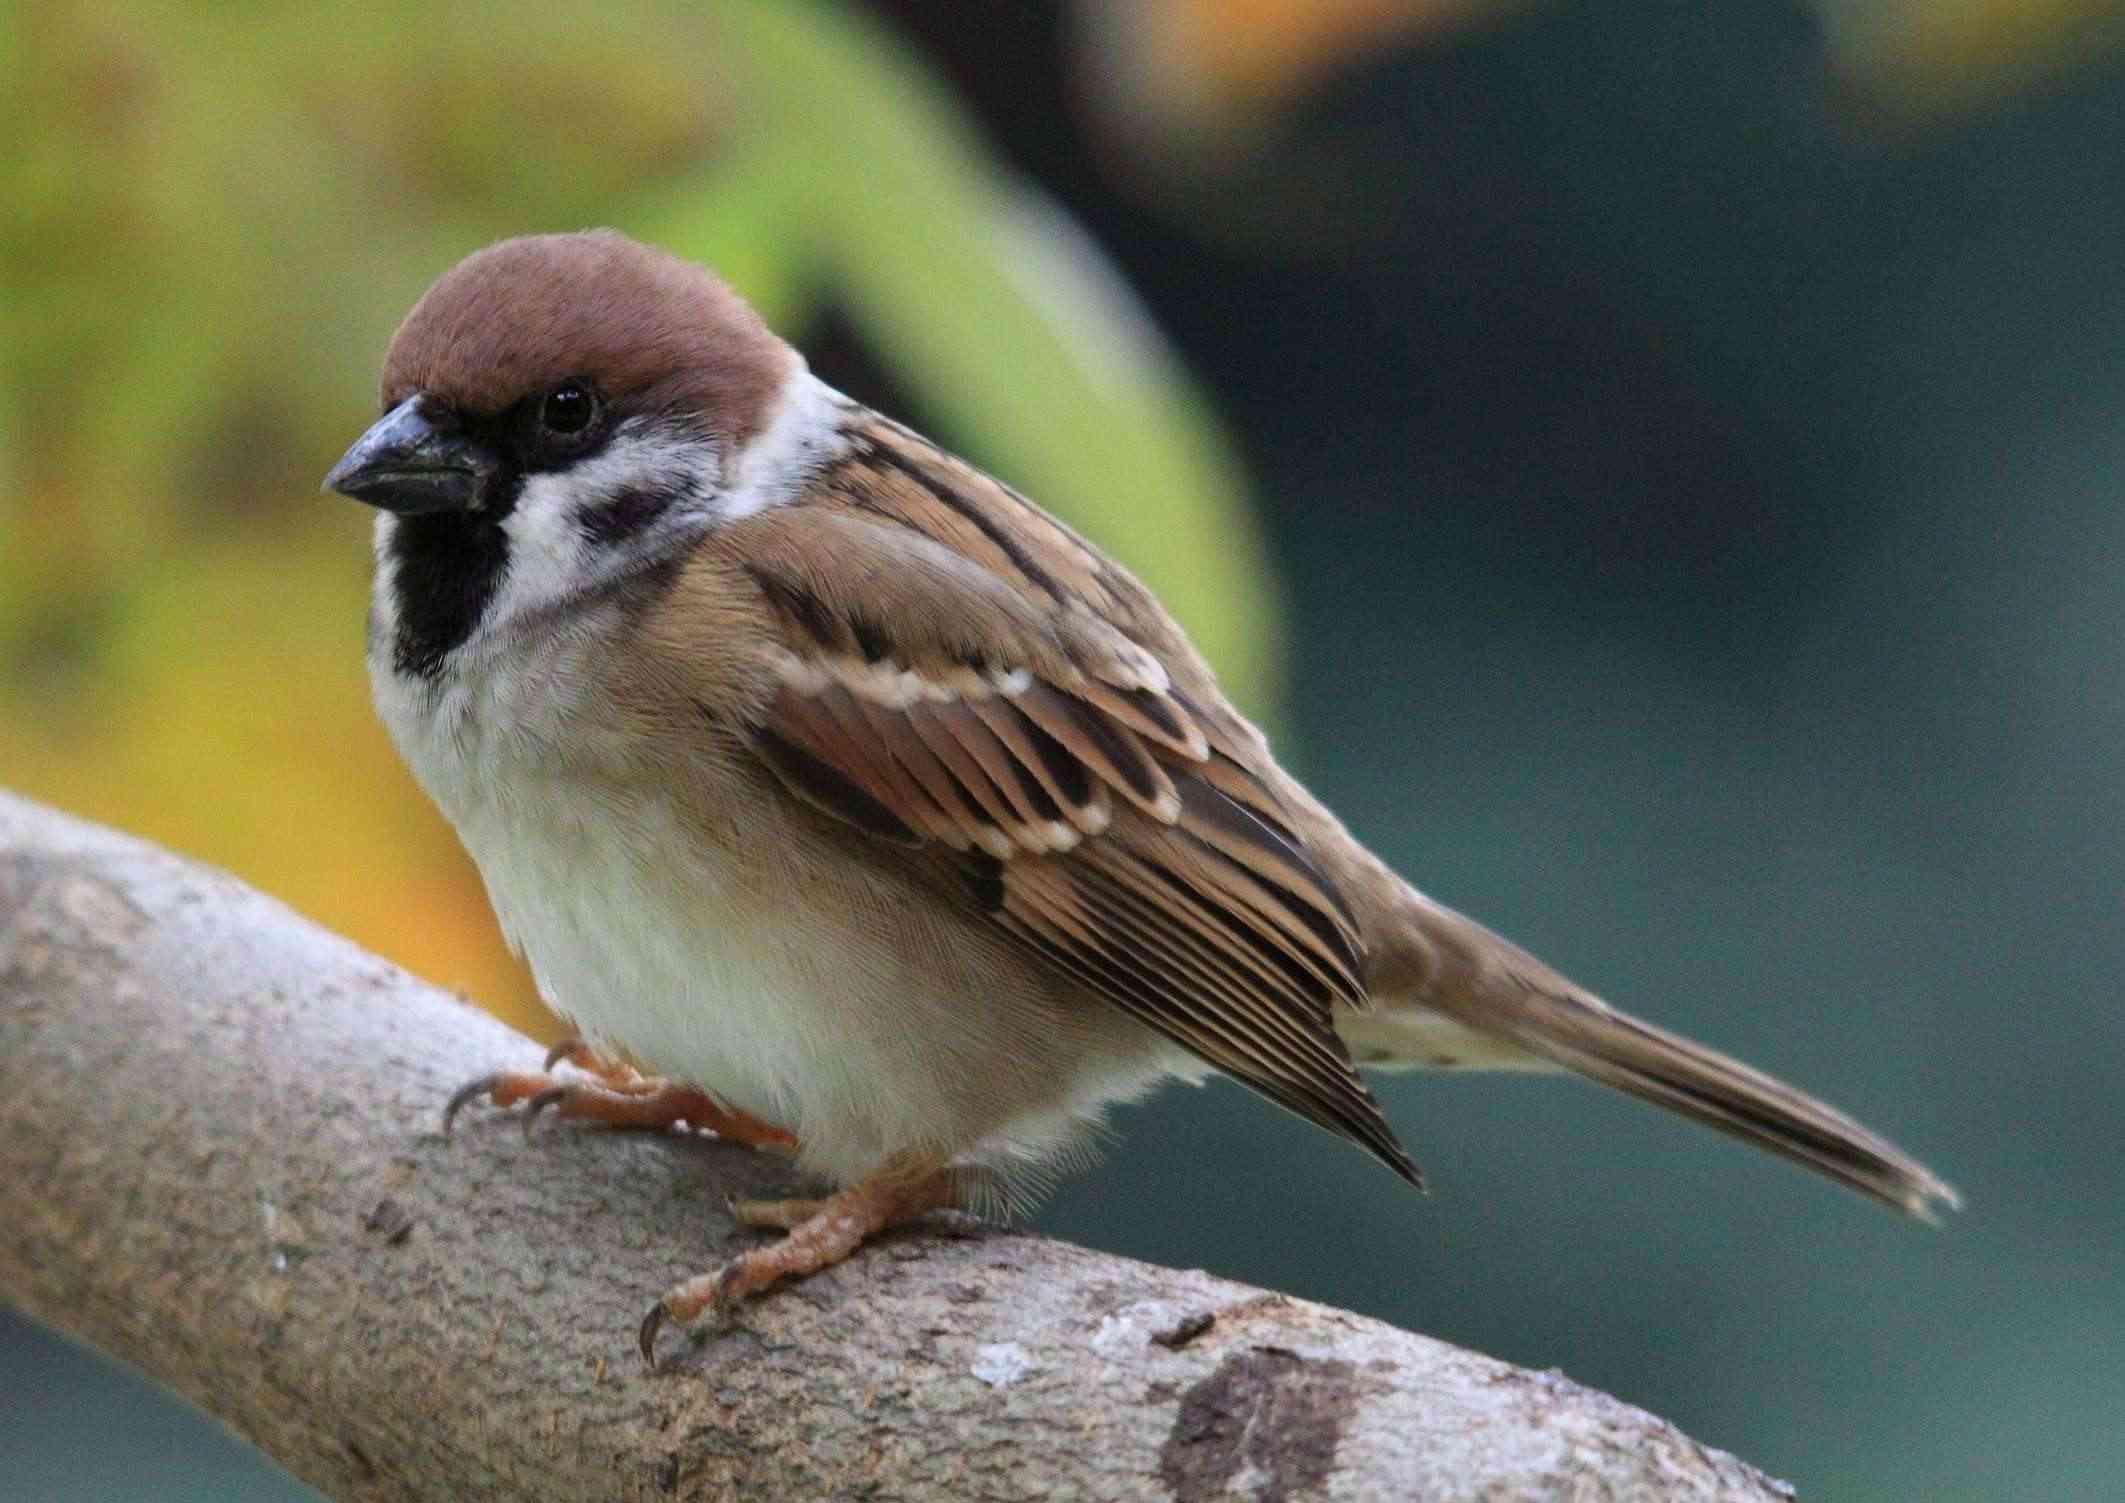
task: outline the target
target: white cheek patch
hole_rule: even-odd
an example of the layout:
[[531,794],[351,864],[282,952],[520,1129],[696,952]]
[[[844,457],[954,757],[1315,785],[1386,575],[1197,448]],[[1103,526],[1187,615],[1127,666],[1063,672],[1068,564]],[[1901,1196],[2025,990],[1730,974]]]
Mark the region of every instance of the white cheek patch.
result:
[[515,507],[501,525],[509,541],[509,566],[494,614],[499,618],[543,606],[581,591],[586,581],[589,549],[574,516],[587,492],[576,484],[572,475],[544,474],[526,478]]
[[622,424],[600,452],[561,471],[528,476],[521,488],[513,515],[503,523],[506,532],[525,513],[549,514],[580,531],[584,514],[632,491],[708,497],[723,480],[716,446],[700,438],[651,427],[639,418]]
[[367,631],[372,648],[377,641],[391,642],[396,632],[398,615],[396,581],[396,565],[390,552],[397,519],[390,512],[379,510],[372,529],[373,571],[371,597]]
[[720,519],[733,522],[792,500],[819,469],[840,456],[847,446],[843,425],[849,400],[812,374],[800,357],[796,357],[768,424],[731,459],[726,487],[714,506]]
[[[706,522],[721,470],[714,447],[700,440],[632,422],[621,426],[601,452],[564,470],[526,476],[513,508],[500,525],[509,542],[509,567],[488,618],[495,626],[541,611],[591,591],[688,530]],[[586,530],[586,518],[632,494],[672,497],[668,510],[615,542],[598,542]]]

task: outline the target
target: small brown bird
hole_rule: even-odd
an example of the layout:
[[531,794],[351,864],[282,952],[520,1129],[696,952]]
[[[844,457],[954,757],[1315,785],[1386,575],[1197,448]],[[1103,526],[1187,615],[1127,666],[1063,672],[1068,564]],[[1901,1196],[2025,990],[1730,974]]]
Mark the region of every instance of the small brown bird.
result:
[[566,1049],[593,1077],[570,1086],[533,1073],[486,1076],[461,1093],[622,1125],[687,1124],[787,1152],[837,1188],[823,1200],[740,1204],[740,1218],[789,1235],[669,1291],[649,1312],[642,1338],[847,1256],[879,1229],[1056,1165],[1114,1102],[1213,1068],[1420,1179],[1355,1066],[1570,1070],[1712,1125],[1916,1216],[1956,1196],[1926,1168],[1853,1120],[1760,1072],[1619,1012],[1396,876],[1283,770],[1160,604],[1124,569],[1009,487],[828,387],[715,276],[612,232],[511,239],[472,255],[438,280],[396,332],[382,373],[383,416],[327,475],[326,486],[379,507],[368,659],[377,705],[399,748],[477,861],[502,924],[551,1003],[591,1044]]

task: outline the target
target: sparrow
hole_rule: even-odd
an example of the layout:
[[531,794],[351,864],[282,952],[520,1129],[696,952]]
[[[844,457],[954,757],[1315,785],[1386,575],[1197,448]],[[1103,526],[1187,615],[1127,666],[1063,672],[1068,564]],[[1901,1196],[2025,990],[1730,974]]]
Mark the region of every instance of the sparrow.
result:
[[382,415],[328,473],[326,487],[377,508],[367,660],[376,707],[399,751],[476,861],[505,934],[576,1037],[536,1071],[480,1076],[449,1107],[479,1099],[619,1126],[688,1126],[782,1153],[832,1189],[821,1199],[737,1203],[739,1221],[787,1233],[663,1294],[637,1334],[652,1363],[656,1332],[844,1259],[875,1233],[935,1209],[1021,1195],[1078,1153],[1107,1105],[1216,1070],[1363,1149],[1412,1186],[1422,1181],[1357,1067],[1570,1071],[1698,1120],[1919,1218],[1957,1195],[1919,1162],[1842,1113],[1735,1060],[1619,1011],[1395,874],[1285,771],[1160,603],[1125,569],[1011,487],[829,386],[731,290],[707,270],[608,230],[509,239],[468,256],[426,291],[391,339],[381,378]]

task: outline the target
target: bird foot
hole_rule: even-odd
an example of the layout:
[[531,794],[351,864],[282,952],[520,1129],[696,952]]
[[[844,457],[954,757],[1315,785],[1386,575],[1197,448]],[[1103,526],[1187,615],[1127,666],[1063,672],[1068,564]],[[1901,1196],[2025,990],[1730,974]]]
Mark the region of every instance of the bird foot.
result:
[[787,1229],[783,1240],[744,1253],[715,1270],[674,1285],[648,1312],[639,1330],[639,1344],[645,1361],[654,1370],[656,1336],[666,1323],[688,1324],[705,1314],[727,1315],[744,1299],[784,1279],[804,1277],[847,1259],[868,1239],[893,1226],[955,1203],[951,1174],[926,1159],[919,1163],[891,1163],[861,1182],[819,1200],[735,1201],[730,1209],[741,1225]]
[[[443,1113],[443,1131],[448,1136],[461,1109],[482,1097],[498,1108],[525,1103],[524,1126],[528,1135],[542,1113],[550,1109],[558,1117],[592,1122],[615,1128],[662,1130],[683,1122],[697,1130],[713,1132],[719,1138],[776,1154],[795,1155],[799,1144],[791,1133],[717,1100],[698,1088],[643,1076],[625,1064],[600,1057],[577,1040],[566,1040],[549,1051],[542,1072],[497,1071],[469,1082],[452,1096]],[[587,1081],[559,1080],[550,1072],[565,1060],[594,1077]]]

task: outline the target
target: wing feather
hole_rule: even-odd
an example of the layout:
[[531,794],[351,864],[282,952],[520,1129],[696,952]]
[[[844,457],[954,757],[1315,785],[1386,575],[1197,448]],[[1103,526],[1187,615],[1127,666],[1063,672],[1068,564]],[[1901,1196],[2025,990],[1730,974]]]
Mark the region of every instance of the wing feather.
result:
[[863,700],[857,702],[879,743],[921,787],[940,820],[940,837],[955,850],[967,850],[976,842],[969,832],[973,826],[994,823],[960,777],[942,762],[937,752],[912,723],[909,715]]
[[[1362,945],[1347,905],[1300,838],[1275,789],[1248,767],[1247,727],[1218,703],[1205,710],[1176,690],[1158,654],[1057,587],[1052,569],[1035,589],[998,578],[993,554],[1028,503],[956,470],[942,498],[912,483],[902,436],[892,435],[893,465],[870,449],[847,483],[891,475],[890,506],[775,509],[731,526],[750,530],[742,567],[761,617],[781,628],[761,660],[766,681],[750,742],[783,786],[810,806],[867,833],[963,865],[970,904],[1042,965],[1093,992],[1290,1110],[1361,1143],[1405,1177],[1419,1178],[1354,1068],[1330,1017],[1336,1005],[1364,1005]],[[957,552],[973,536],[991,556],[978,563]]]
[[910,706],[906,714],[910,727],[942,762],[981,810],[978,826],[997,833],[1005,842],[1000,850],[989,840],[982,843],[1004,859],[1028,846],[1019,837],[1020,819],[1004,791],[998,787],[979,753],[959,733],[958,717],[939,705],[924,703]]
[[896,756],[872,754],[871,738],[877,736],[877,722],[889,722],[893,715],[840,687],[830,687],[809,698],[808,707],[833,722],[832,757],[861,757],[861,776],[867,791],[884,795],[882,802],[908,825],[959,850],[967,848],[969,838]]
[[1143,743],[1123,725],[1101,715],[1090,703],[1044,683],[1034,683],[1016,698],[1020,709],[1080,763],[1157,820],[1168,822],[1178,814],[1179,800],[1170,777]]
[[1111,820],[1111,808],[1081,767],[1054,738],[1033,722],[1010,699],[996,696],[970,700],[967,706],[1010,751],[1015,775],[1023,782],[1028,780],[1052,818],[1067,818],[1081,834],[1099,834]]

